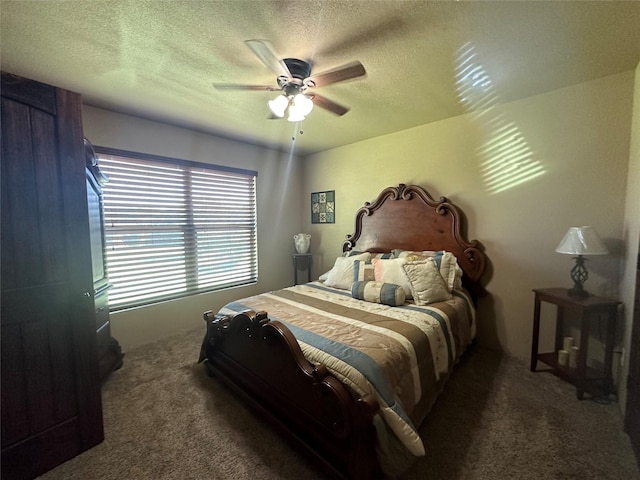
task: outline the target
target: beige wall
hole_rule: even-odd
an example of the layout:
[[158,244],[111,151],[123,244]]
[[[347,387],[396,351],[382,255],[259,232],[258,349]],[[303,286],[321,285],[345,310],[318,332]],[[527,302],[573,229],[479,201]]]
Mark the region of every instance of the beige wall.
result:
[[[447,196],[467,213],[469,238],[482,241],[491,262],[487,297],[481,300],[478,342],[527,359],[530,353],[533,288],[571,285],[569,274],[573,259],[553,252],[569,225],[594,225],[612,252],[610,256],[590,258],[587,289],[595,294],[619,296],[628,304],[631,281],[628,277],[634,245],[629,239],[638,236],[639,180],[637,131],[629,157],[635,72],[628,72],[491,108],[480,116],[477,112],[320,153],[300,160],[283,153],[87,106],[83,110],[85,135],[96,145],[258,170],[259,283],[254,285],[112,314],[113,333],[125,349],[201,324],[202,312],[241,297],[292,284],[292,234],[302,231],[311,232],[315,277],[329,269],[340,252],[345,235],[353,233],[354,212],[388,186],[403,183],[424,185],[434,197]],[[497,193],[485,178],[493,165],[498,173],[513,171],[495,160],[509,158],[515,150],[521,153],[519,170],[539,175]],[[336,224],[311,225],[309,211],[310,192],[336,190]],[[550,341],[552,312],[543,310],[543,333],[548,345]],[[631,325],[628,316],[620,327],[618,347],[627,343]]]
[[[336,223],[332,225],[311,225],[307,214],[303,213],[303,226],[312,234],[316,276],[329,269],[338,254],[345,235],[353,232],[354,213],[366,201],[371,201],[385,187],[402,183],[423,185],[435,197],[446,196],[466,212],[469,220],[469,237],[482,242],[491,261],[493,273],[487,286],[489,295],[481,301],[478,340],[482,344],[503,349],[516,356],[528,358],[530,353],[534,288],[572,286],[569,274],[573,260],[554,251],[569,226],[593,225],[611,250],[612,255],[592,258],[588,263],[590,278],[585,286],[590,292],[605,295],[617,295],[622,242],[634,75],[632,71],[494,107],[480,116],[477,112],[331,150],[305,158],[303,164],[304,194],[321,190],[336,190]],[[500,166],[499,161],[512,155],[514,143],[523,155],[520,172],[533,165],[541,175],[497,193],[483,180],[489,165],[498,166],[497,171],[508,172],[507,166]]]
[[92,107],[84,106],[83,111],[84,135],[95,145],[258,171],[257,184],[259,281],[256,285],[226,290],[111,314],[112,334],[121,344],[125,352],[130,347],[148,342],[197,325],[204,327],[201,314],[208,309],[218,310],[223,304],[238,298],[282,287],[293,283],[292,254],[294,250],[292,236],[300,230],[300,218],[302,218],[301,191],[299,184],[299,160],[285,153],[246,144]]
[[618,377],[622,380],[619,384],[619,388],[622,412],[626,410],[626,380],[629,368],[629,351],[633,318],[633,313],[637,268],[637,262],[640,237],[640,63],[636,69],[630,154],[626,190],[626,199],[623,236],[624,248],[625,253],[622,260],[622,272],[621,293],[620,297],[626,307],[624,312],[623,319],[625,358]]

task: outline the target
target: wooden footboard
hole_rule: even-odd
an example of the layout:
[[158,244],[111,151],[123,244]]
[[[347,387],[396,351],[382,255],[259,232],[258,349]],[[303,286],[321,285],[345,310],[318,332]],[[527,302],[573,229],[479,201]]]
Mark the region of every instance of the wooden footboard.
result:
[[209,373],[224,382],[305,452],[313,457],[329,473],[338,478],[363,479],[382,478],[375,451],[376,435],[372,420],[379,407],[377,401],[371,397],[360,398],[328,372],[323,365],[314,365],[306,360],[295,337],[285,325],[277,321],[270,321],[265,312],[243,312],[232,317],[216,315],[211,310],[204,313],[207,330],[199,359],[205,362]]

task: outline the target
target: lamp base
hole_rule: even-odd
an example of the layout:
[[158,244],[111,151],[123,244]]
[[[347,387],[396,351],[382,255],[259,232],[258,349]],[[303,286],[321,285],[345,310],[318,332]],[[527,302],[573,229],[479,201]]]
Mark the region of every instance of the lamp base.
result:
[[578,255],[575,259],[576,263],[571,272],[571,277],[574,282],[574,287],[568,290],[568,294],[574,296],[586,297],[590,295],[583,287],[584,282],[588,279],[588,271],[584,265],[585,259],[582,255]]
[[567,293],[571,296],[586,297],[590,296],[590,293],[585,290],[582,286],[582,285],[577,284],[572,288],[567,290]]

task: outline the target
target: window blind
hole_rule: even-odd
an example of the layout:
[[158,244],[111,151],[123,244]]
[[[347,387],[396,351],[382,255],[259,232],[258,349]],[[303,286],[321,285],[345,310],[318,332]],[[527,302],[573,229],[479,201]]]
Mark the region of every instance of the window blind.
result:
[[96,148],[101,169],[110,179],[103,187],[105,233],[105,249],[109,279],[113,286],[109,294],[110,307],[112,311],[176,298],[203,292],[249,284],[257,281],[256,191],[255,172],[214,167],[207,165],[148,156],[136,159],[131,153],[124,155],[107,154]]

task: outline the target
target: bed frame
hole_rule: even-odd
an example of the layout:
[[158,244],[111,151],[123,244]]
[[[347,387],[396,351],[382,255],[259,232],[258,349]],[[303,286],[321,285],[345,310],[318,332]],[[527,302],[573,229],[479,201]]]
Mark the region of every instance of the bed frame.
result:
[[[323,365],[315,365],[306,360],[293,334],[281,322],[269,320],[267,312],[246,312],[231,317],[217,315],[212,310],[204,313],[207,330],[199,359],[205,362],[208,373],[225,383],[306,453],[316,460],[328,473],[337,478],[362,479],[383,478],[382,472],[375,453],[376,434],[372,421],[379,407],[374,397],[360,397],[330,374]],[[410,250],[448,250],[455,254],[464,273],[464,283],[475,298],[483,291],[480,281],[485,268],[485,256],[478,241],[467,241],[462,233],[464,217],[459,209],[444,197],[436,201],[422,187],[401,185],[383,190],[372,203],[367,202],[355,215],[355,232],[343,243],[343,251],[387,252],[395,248]]]

